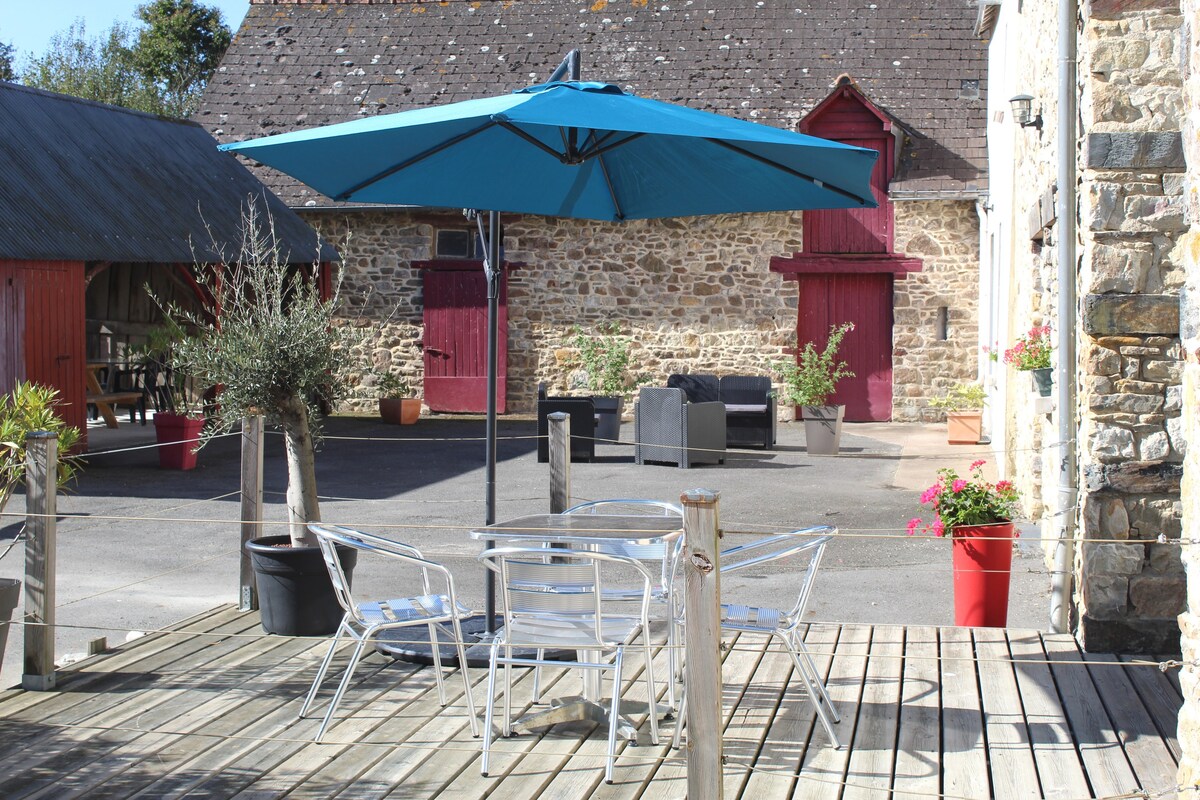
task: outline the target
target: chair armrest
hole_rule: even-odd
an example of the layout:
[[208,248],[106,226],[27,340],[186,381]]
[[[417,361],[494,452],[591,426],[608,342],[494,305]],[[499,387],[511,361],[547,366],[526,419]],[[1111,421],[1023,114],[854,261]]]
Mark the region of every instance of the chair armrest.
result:
[[721,573],[732,572],[752,566],[791,556],[826,544],[838,530],[832,526],[814,526],[764,538],[750,543],[725,549],[720,552],[720,558],[722,562],[728,557],[738,555],[795,540],[797,536],[815,536],[816,538],[806,539],[796,544],[730,564],[720,564]]

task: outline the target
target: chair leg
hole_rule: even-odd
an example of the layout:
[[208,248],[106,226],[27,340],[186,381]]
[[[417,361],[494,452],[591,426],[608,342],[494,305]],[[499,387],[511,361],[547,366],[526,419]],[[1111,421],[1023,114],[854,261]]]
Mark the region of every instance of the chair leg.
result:
[[512,649],[511,645],[505,644],[505,655],[506,661],[504,665],[504,721],[502,733],[505,738],[512,736],[511,725],[511,669]]
[[659,744],[656,683],[654,672],[650,638],[648,630],[643,630],[642,634],[648,702],[648,713],[650,722],[651,742],[655,745]]
[[612,683],[612,696],[609,721],[607,759],[605,774],[605,783],[613,784],[613,776],[615,761],[615,744],[619,718],[621,678],[624,647],[619,647],[616,652],[613,668],[614,672]]
[[819,672],[805,643],[793,632],[790,641],[803,658],[809,670],[810,679],[815,682],[816,688],[835,722],[840,722],[840,716],[829,697],[825,683],[821,680]]
[[676,703],[677,655],[676,651],[677,637],[676,624],[674,619],[668,619],[667,632],[668,664],[668,681],[667,690],[669,711],[673,714],[676,710]]
[[444,707],[447,705],[447,699],[442,672],[442,664],[440,652],[440,640],[437,634],[437,628],[435,624],[431,623],[427,626],[430,642],[432,658],[434,663],[435,676],[435,680],[438,691],[440,705]]
[[686,702],[687,688],[685,684],[680,693],[680,704],[679,709],[676,715],[676,724],[672,739],[671,747],[676,750],[680,749],[682,731],[686,720]]
[[[532,702],[537,705],[541,700],[541,683],[542,667],[539,665],[534,668],[532,691]],[[536,657],[539,661],[544,658],[544,648],[539,648],[536,653]]]
[[311,707],[317,695],[320,685],[324,678],[342,638],[343,631],[349,632],[347,621],[344,617],[318,670],[313,683],[298,715],[302,720]]
[[472,689],[468,668],[465,645],[461,629],[460,621],[456,616],[452,624],[454,637],[457,647],[459,662],[459,668],[464,684],[464,694],[468,711],[473,736],[478,738],[480,734],[477,714],[473,698]]
[[489,764],[491,741],[492,743],[495,699],[495,683],[500,640],[496,638],[491,647],[485,713],[485,722],[483,734],[481,769],[482,776],[487,777]]
[[325,716],[314,740],[319,744],[332,720],[333,715],[345,692],[352,678],[367,641],[373,635],[373,630],[369,628],[363,631],[362,638],[359,638],[352,652],[349,663],[328,708]]
[[825,705],[821,699],[823,692],[813,687],[812,680],[816,676],[809,676],[807,668],[798,653],[785,636],[777,634],[784,643],[800,677],[809,685],[806,687],[809,700],[817,714],[831,741],[836,749],[842,749],[842,745],[836,732]]

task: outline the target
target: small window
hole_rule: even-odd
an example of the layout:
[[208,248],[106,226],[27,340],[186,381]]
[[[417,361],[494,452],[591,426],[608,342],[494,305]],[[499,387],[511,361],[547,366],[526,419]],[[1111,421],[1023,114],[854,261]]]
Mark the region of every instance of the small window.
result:
[[947,341],[949,338],[949,322],[948,307],[943,306],[938,308],[936,322],[936,339],[940,341]]
[[477,237],[467,230],[438,230],[436,236],[436,257],[450,259],[471,259],[476,257],[475,250],[475,241]]

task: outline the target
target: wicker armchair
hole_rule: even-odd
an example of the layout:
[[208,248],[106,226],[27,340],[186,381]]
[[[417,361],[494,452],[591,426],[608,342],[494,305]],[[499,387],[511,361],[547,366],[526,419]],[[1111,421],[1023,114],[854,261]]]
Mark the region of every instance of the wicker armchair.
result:
[[650,387],[641,389],[635,409],[635,463],[642,464],[649,462],[665,462],[686,469],[697,463],[723,463],[726,446],[726,425],[724,404],[717,402],[688,403],[686,393],[681,389]]

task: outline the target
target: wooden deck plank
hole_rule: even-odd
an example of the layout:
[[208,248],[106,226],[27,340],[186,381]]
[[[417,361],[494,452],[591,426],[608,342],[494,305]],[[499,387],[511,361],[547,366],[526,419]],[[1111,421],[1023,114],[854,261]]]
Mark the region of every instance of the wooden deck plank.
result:
[[999,800],[1011,798],[1038,798],[1042,794],[1019,689],[1012,664],[1007,639],[1002,628],[978,628],[973,630],[983,710],[993,796]]
[[[1177,736],[1178,715],[1183,702],[1169,679],[1159,668],[1148,666],[1135,666],[1128,669],[1126,673],[1177,762],[1182,756]],[[1145,660],[1139,657],[1121,656],[1121,661],[1134,662]]]
[[[873,632],[872,627],[855,625],[844,627],[834,652],[827,684],[831,700],[841,711],[842,721],[836,728],[843,744],[852,742],[857,725],[858,710],[864,686],[870,642]],[[824,747],[807,747],[792,798],[808,798],[820,800],[838,796],[840,786],[844,783],[850,754],[847,746],[839,750],[826,743]],[[813,741],[819,741],[820,733],[814,733]]]
[[1049,661],[1077,662],[1064,664],[1054,663],[1050,665],[1074,740],[1077,744],[1092,790],[1096,796],[1119,795],[1137,789],[1137,782],[1126,756],[1105,712],[1099,695],[1079,657],[1078,645],[1069,634],[1043,634],[1043,644]]
[[958,797],[985,798],[990,796],[982,711],[978,686],[974,650],[969,628],[948,627],[941,629],[941,658],[943,769],[942,793]]
[[1078,798],[1092,796],[1084,769],[1072,740],[1070,727],[1061,703],[1040,636],[1037,632],[1026,631],[1008,633],[1010,653],[1014,661],[1014,670],[1022,700],[1025,718],[1044,798]]
[[1158,669],[1150,666],[1112,666],[1117,660],[1112,654],[1083,654],[1083,660],[1107,712],[1112,729],[1121,743],[1142,789],[1153,795],[1171,790],[1178,784],[1174,777],[1178,764],[1155,722],[1144,705],[1130,678],[1132,672]]
[[892,784],[903,670],[904,630],[895,626],[876,626],[873,632],[865,682],[854,739],[850,746],[850,758],[842,797],[848,800],[868,800],[886,793]]
[[906,630],[900,715],[892,789],[896,797],[903,798],[908,795],[924,796],[937,795],[941,780],[940,670],[938,630],[932,627],[913,627]]
[[740,684],[735,703],[727,705],[722,738],[725,761],[723,787],[725,797],[736,798],[740,796],[758,760],[770,723],[787,697],[796,697],[804,703],[802,692],[806,691],[797,675],[791,684],[793,666],[790,658],[782,648],[761,637],[741,634],[735,647],[749,654],[759,653],[758,659],[746,659],[746,669],[726,669],[723,680],[726,685]]
[[[778,796],[790,793],[809,747],[819,748],[831,746],[812,706],[800,691],[789,691],[785,696],[775,717],[770,721],[765,740],[755,764],[755,771],[750,776],[740,796],[751,799]],[[828,683],[831,665],[841,629],[838,625],[811,625],[804,638],[811,652],[820,678]],[[842,705],[834,705],[843,717],[843,721],[834,725],[840,736],[848,735],[842,732],[853,728],[853,709]],[[791,680],[800,680],[794,674]]]

